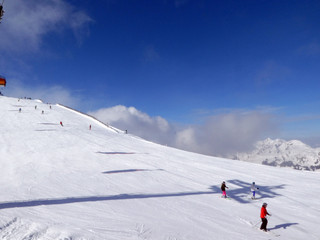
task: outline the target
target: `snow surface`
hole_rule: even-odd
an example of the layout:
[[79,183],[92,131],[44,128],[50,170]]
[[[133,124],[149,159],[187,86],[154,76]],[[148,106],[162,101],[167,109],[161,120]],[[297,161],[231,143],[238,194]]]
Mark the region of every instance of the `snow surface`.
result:
[[[320,177],[319,172],[299,171],[213,157],[187,152],[152,143],[109,127],[86,115],[59,105],[52,105],[52,110],[48,105],[36,100],[10,98],[1,96],[0,101],[0,151],[1,169],[0,180],[1,184],[0,205],[0,239],[72,239],[135,240],[147,239],[158,240],[247,239],[251,240],[270,239],[320,239],[319,217],[320,213]],[[260,220],[259,215],[262,202],[268,202],[268,210],[272,215],[269,220],[268,228],[272,231],[266,233],[259,230]],[[231,199],[221,199],[220,184],[224,179],[228,187],[227,192]],[[250,186],[253,180],[259,188],[256,200],[250,200]],[[60,126],[60,120],[64,126]]]

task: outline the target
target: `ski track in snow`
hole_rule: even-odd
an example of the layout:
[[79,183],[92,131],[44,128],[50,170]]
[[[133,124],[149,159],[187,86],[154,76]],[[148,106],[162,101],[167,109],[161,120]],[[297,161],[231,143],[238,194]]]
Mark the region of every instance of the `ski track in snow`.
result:
[[[2,172],[0,176],[1,189],[0,202],[0,239],[15,240],[120,240],[182,240],[241,239],[256,240],[273,239],[298,240],[302,239],[320,240],[320,230],[317,226],[320,208],[320,204],[317,200],[320,193],[319,180],[319,173],[277,168],[244,162],[206,156],[179,150],[149,142],[102,123],[94,118],[62,105],[49,105],[37,100],[11,98],[0,96],[0,161]],[[268,202],[268,211],[272,214],[267,227],[272,231],[265,233],[260,231],[260,209],[263,202]],[[254,180],[261,189],[257,193],[257,199],[251,200],[250,185]],[[223,180],[227,182],[229,199],[222,199],[220,185]]]

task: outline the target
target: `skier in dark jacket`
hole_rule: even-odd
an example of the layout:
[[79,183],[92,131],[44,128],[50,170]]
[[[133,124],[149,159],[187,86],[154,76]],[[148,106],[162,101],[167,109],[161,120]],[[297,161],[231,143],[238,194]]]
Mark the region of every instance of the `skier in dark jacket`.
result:
[[262,208],[261,206],[261,211],[260,215],[262,222],[260,229],[261,230],[262,230],[266,232],[267,232],[267,227],[268,221],[266,217],[268,215],[272,216],[270,215],[272,214],[269,214],[266,208],[267,207],[267,203],[263,203]]
[[222,197],[227,198],[226,192],[226,188],[228,188],[225,183],[225,181],[223,181],[221,187],[222,193]]

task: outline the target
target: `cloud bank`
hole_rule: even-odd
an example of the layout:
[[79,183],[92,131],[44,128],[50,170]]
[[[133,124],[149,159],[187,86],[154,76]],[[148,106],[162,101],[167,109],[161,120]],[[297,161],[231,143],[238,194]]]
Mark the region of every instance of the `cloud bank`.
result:
[[170,123],[162,117],[152,117],[140,111],[133,107],[127,107],[119,105],[114,107],[101,109],[97,111],[88,113],[102,121],[124,130],[128,130],[128,132],[148,140],[178,148],[199,153],[216,156],[229,156],[238,152],[251,150],[255,142],[277,131],[277,125],[272,114],[260,110],[248,111],[233,111],[211,116],[206,118],[203,124],[186,126],[178,126]]
[[40,0],[16,0],[14,1],[6,1],[4,5],[5,13],[0,28],[1,28],[0,49],[1,51],[12,52],[25,52],[38,50],[41,45],[43,37],[50,32],[60,32],[67,29],[71,30],[79,41],[86,32],[86,27],[92,20],[82,11],[77,10],[71,5],[65,1],[61,0],[48,0],[44,1]]
[[51,86],[44,85],[40,86],[27,86],[20,81],[16,79],[11,79],[10,84],[10,88],[4,89],[5,95],[8,96],[24,98],[25,97],[35,99],[39,99],[44,102],[53,103],[61,103],[68,106],[76,108],[80,106],[84,102],[80,97],[59,85]]
[[164,118],[158,117],[151,117],[145,113],[142,112],[133,107],[127,107],[120,105],[109,108],[105,108],[94,112],[89,112],[89,114],[95,117],[101,121],[107,123],[116,127],[123,130],[127,130],[131,133],[138,136],[148,140],[158,142],[158,143],[171,145],[173,142],[171,138],[174,136],[174,130],[173,126],[168,123]]
[[7,87],[1,90],[6,96],[21,97],[28,97],[40,99],[46,102],[57,103],[62,103],[75,108],[81,105],[87,104],[78,93],[73,92],[59,85],[49,85],[45,84],[34,86],[29,84],[31,79],[35,79],[32,63],[29,58],[35,54],[37,58],[44,55],[43,52],[46,46],[50,46],[50,36],[57,35],[65,36],[70,33],[74,37],[74,41],[80,43],[85,36],[89,33],[89,24],[93,21],[84,11],[80,10],[74,5],[65,0],[15,0],[13,1],[4,1],[4,8],[5,12],[0,27],[0,50],[1,54],[0,63],[0,67],[1,73],[7,77],[8,83]]

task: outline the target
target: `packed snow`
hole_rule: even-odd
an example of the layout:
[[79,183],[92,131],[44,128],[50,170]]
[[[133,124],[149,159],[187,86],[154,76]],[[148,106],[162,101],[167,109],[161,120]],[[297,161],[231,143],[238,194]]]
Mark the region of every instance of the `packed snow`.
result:
[[[0,216],[0,239],[50,239],[73,240],[77,239],[122,240],[187,240],[236,239],[261,240],[265,239],[320,240],[320,229],[317,224],[320,213],[320,177],[319,172],[299,171],[206,156],[175,149],[149,142],[108,126],[87,115],[57,104],[49,105],[36,100],[11,98],[0,96],[1,137],[0,142],[1,173]],[[266,233],[259,230],[260,221],[260,209],[263,202],[267,202],[270,216],[268,227],[270,231]],[[256,200],[251,200],[250,185],[254,181],[259,188]],[[220,187],[222,181],[226,181],[228,199],[222,199]]]

